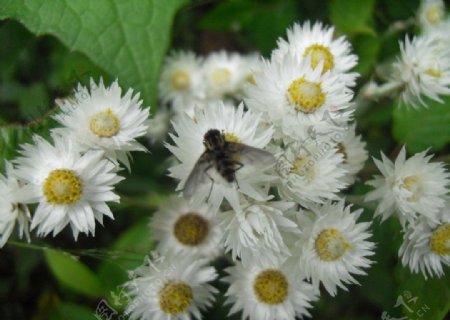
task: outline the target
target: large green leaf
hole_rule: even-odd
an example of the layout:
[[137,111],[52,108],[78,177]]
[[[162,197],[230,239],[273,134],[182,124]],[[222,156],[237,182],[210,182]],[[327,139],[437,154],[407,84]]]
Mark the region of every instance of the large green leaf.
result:
[[105,291],[101,282],[92,270],[91,270],[84,264],[75,257],[64,252],[53,250],[49,250],[45,252],[46,261],[52,272],[59,282],[65,286],[78,293],[91,297],[97,298],[103,296]]
[[350,34],[359,33],[372,33],[371,29],[368,26],[374,10],[374,0],[333,0],[330,5],[330,18],[332,23],[336,26],[339,31]]
[[160,66],[169,43],[170,26],[175,12],[186,0],[168,0],[164,1],[152,0],[130,0],[126,1],[116,0],[98,0],[94,1],[78,0],[0,0],[0,19],[11,18],[19,20],[33,32],[37,34],[52,34],[61,40],[67,47],[84,53],[95,63],[107,71],[114,77],[118,77],[120,82],[141,92],[146,104],[154,104],[156,100],[156,92]]
[[450,97],[444,98],[444,104],[433,101],[427,101],[429,108],[421,107],[417,110],[403,106],[395,106],[393,113],[393,133],[396,140],[401,143],[406,145],[410,152],[417,152],[422,151],[430,147],[435,151],[443,149],[450,141]]
[[49,320],[91,320],[100,319],[96,315],[95,309],[91,309],[84,306],[72,303],[64,302],[59,304],[50,312],[49,316]]

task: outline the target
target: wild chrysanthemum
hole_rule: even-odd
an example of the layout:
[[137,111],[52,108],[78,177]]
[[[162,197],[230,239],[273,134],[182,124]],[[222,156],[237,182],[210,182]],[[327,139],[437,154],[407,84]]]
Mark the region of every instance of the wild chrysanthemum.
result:
[[440,43],[439,38],[429,35],[423,36],[415,37],[411,40],[407,37],[400,44],[401,55],[394,65],[394,71],[392,74],[392,82],[398,85],[400,89],[402,101],[414,108],[418,108],[419,104],[426,106],[426,101],[422,98],[426,97],[439,102],[443,102],[439,95],[450,95],[450,51],[448,46],[444,46]]
[[[181,115],[173,125],[176,134],[170,135],[176,145],[166,145],[181,163],[169,168],[170,175],[180,181],[176,190],[183,189],[186,181],[198,160],[205,150],[204,141],[205,133],[212,129],[216,129],[225,135],[225,139],[230,142],[238,142],[256,148],[263,148],[269,143],[273,131],[271,127],[261,130],[259,124],[260,116],[250,111],[245,112],[242,103],[236,108],[225,106],[222,102],[210,103],[207,108],[203,110],[197,109],[193,119],[186,115]],[[194,202],[201,203],[207,200],[216,211],[225,197],[235,210],[239,212],[239,192],[258,200],[263,200],[268,197],[260,190],[259,185],[273,178],[261,172],[261,168],[257,168],[251,164],[245,164],[235,172],[236,181],[229,183],[217,172],[213,162],[207,171],[198,172],[206,178],[197,187],[196,192],[192,195]]]
[[322,203],[327,199],[337,199],[337,193],[347,185],[341,180],[347,172],[341,165],[344,158],[342,154],[337,152],[336,143],[331,140],[315,140],[311,138],[299,143],[291,143],[286,149],[277,154],[277,158],[276,172],[280,175],[277,184],[280,195],[285,199],[289,200],[293,200],[307,207],[312,203]]
[[308,20],[302,25],[295,23],[292,27],[287,30],[287,40],[280,38],[277,40],[278,48],[273,51],[272,55],[273,59],[279,61],[283,60],[290,50],[292,51],[299,61],[307,58],[309,54],[311,58],[310,62],[313,69],[322,64],[322,73],[329,71],[340,74],[340,80],[345,82],[346,86],[354,86],[357,73],[351,73],[350,70],[357,65],[357,56],[351,53],[351,43],[343,36],[334,39],[334,26],[324,26],[321,22],[317,22],[312,25]]
[[190,105],[197,101],[205,98],[205,89],[202,71],[202,63],[203,61],[192,52],[179,51],[177,52],[171,52],[165,60],[159,83],[160,96],[163,103],[171,103],[175,109],[183,109],[186,105]]
[[363,269],[368,267],[373,263],[367,258],[374,254],[374,244],[367,239],[372,235],[368,230],[371,223],[357,221],[363,210],[362,209],[351,212],[351,206],[345,206],[344,201],[334,202],[328,202],[321,206],[312,206],[309,212],[300,211],[297,215],[298,223],[302,232],[294,250],[294,256],[298,257],[297,266],[306,276],[317,289],[321,282],[330,295],[335,296],[339,287],[346,290],[346,284],[358,283],[354,276],[367,274]]
[[5,175],[0,174],[0,248],[4,246],[13,231],[14,227],[18,222],[18,229],[19,237],[22,238],[24,234],[28,241],[30,240],[29,233],[29,222],[31,218],[29,210],[25,203],[33,196],[28,190],[24,188],[15,175],[14,169],[11,163],[5,161],[5,166],[6,170]]
[[222,228],[219,227],[216,213],[207,204],[194,205],[190,203],[184,198],[173,196],[156,211],[151,220],[151,234],[154,240],[158,242],[157,250],[163,254],[171,252],[177,255],[202,257],[209,258],[214,258],[222,251],[220,243],[222,236]]
[[414,224],[408,226],[404,235],[404,239],[399,251],[403,266],[408,266],[412,272],[417,273],[420,271],[426,279],[428,275],[432,277],[435,275],[440,277],[445,274],[443,266],[450,266],[450,208],[446,208],[447,213],[445,217],[438,223],[430,225],[429,221],[425,219],[421,219]]
[[448,187],[450,183],[450,175],[445,169],[444,164],[440,162],[434,163],[430,163],[431,155],[426,155],[427,151],[416,154],[410,158],[406,160],[406,149],[403,147],[394,163],[381,153],[382,161],[374,159],[376,165],[382,174],[375,176],[373,180],[368,181],[367,184],[377,188],[366,195],[366,201],[380,201],[375,212],[375,216],[381,216],[382,222],[395,213],[404,227],[407,222],[412,223],[418,216],[422,216],[432,221],[437,222],[437,216],[441,210],[445,205],[445,196],[449,191]]
[[422,0],[419,8],[417,14],[419,23],[422,28],[426,31],[438,27],[443,20],[446,12],[445,7],[444,1],[440,0]]
[[217,290],[208,283],[216,279],[217,274],[214,268],[206,265],[207,261],[203,259],[199,259],[195,260],[191,258],[178,259],[174,256],[168,255],[162,255],[162,256],[147,260],[145,264],[132,272],[133,278],[123,286],[128,289],[133,298],[128,305],[124,313],[132,319],[149,320],[177,320],[202,319],[201,311],[212,305],[214,298],[213,294],[217,293]]
[[238,262],[235,266],[225,269],[228,274],[223,280],[231,285],[226,293],[227,298],[226,303],[231,304],[230,315],[242,310],[242,319],[259,320],[292,320],[310,315],[307,309],[311,308],[311,302],[316,301],[318,292],[308,283],[304,281],[304,278],[293,269],[284,264],[276,264],[272,263],[256,264],[245,266]]
[[247,86],[247,95],[246,102],[251,110],[261,112],[266,120],[274,124],[278,138],[288,136],[295,140],[299,138],[299,128],[313,126],[319,132],[329,132],[337,129],[349,121],[353,112],[351,104],[353,93],[337,75],[329,72],[323,73],[321,69],[323,62],[313,69],[309,61],[310,55],[300,61],[294,57],[292,53],[288,53],[281,61],[272,60],[271,62],[265,62],[262,73],[255,75],[255,85]]
[[139,98],[139,94],[133,95],[131,88],[122,98],[121,89],[117,80],[109,87],[105,87],[102,80],[97,85],[91,78],[90,89],[79,85],[73,99],[64,99],[58,103],[62,111],[54,118],[67,129],[55,129],[63,135],[71,134],[80,145],[83,151],[94,149],[104,151],[107,157],[113,160],[118,160],[130,170],[129,151],[146,151],[146,148],[136,141],[137,138],[145,135],[148,129],[149,108],[141,108],[142,102]]
[[276,262],[284,261],[290,255],[290,251],[284,241],[283,236],[284,233],[299,233],[296,223],[284,216],[285,212],[293,207],[295,203],[280,201],[272,201],[274,202],[257,203],[247,202],[242,204],[242,213],[237,213],[233,210],[227,211],[220,215],[221,224],[224,230],[224,244],[226,251],[230,251],[233,259],[236,261],[238,257],[244,265],[253,264],[258,261],[263,262],[265,261]]
[[17,167],[16,173],[18,177],[28,184],[31,190],[33,202],[39,202],[32,220],[31,229],[38,228],[38,234],[44,236],[52,232],[56,236],[66,225],[70,224],[75,240],[80,232],[95,235],[95,220],[102,224],[104,215],[113,218],[112,213],[106,203],[110,201],[119,202],[119,196],[114,193],[114,186],[124,178],[117,175],[117,166],[110,161],[105,159],[103,151],[89,151],[80,155],[77,143],[69,138],[53,135],[54,144],[52,145],[41,137],[33,136],[34,144],[22,144],[21,156],[15,160]]

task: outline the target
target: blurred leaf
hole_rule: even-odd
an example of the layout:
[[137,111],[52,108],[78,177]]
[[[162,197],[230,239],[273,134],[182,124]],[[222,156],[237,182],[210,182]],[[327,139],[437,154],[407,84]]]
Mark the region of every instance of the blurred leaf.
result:
[[353,40],[354,48],[355,52],[358,56],[359,60],[355,70],[360,73],[364,76],[369,74],[372,70],[377,60],[378,53],[380,48],[380,42],[378,37],[370,34],[358,34]]
[[[411,312],[405,308],[403,310],[403,314],[412,318],[427,320],[440,320],[449,319],[446,317],[450,309],[450,277],[448,274],[442,278],[430,278],[426,280],[422,274],[412,274],[408,268],[406,267],[399,266],[396,272],[398,279],[399,286],[398,291],[398,297],[402,297],[404,301],[412,311]],[[414,298],[418,298],[415,302],[407,301]]]
[[93,320],[97,319],[95,316],[95,310],[90,309],[86,307],[77,304],[65,302],[64,303],[58,304],[57,307],[52,310],[49,315],[49,320]]
[[383,8],[386,8],[387,13],[389,13],[391,19],[406,19],[414,16],[419,6],[420,0],[398,0],[394,1],[390,0],[382,0]]
[[84,264],[73,256],[63,252],[52,250],[45,251],[45,255],[47,263],[55,277],[60,283],[78,293],[91,297],[100,297],[105,293],[101,282],[94,272],[91,270]]
[[333,0],[330,5],[330,17],[331,21],[337,28],[341,32],[349,34],[361,33],[365,33],[369,32],[368,24],[373,14],[375,1],[373,0],[366,0],[362,1],[358,0]]
[[438,151],[444,148],[450,141],[450,97],[446,97],[443,104],[433,101],[427,100],[428,108],[420,106],[418,110],[413,109],[407,106],[394,105],[393,116],[393,134],[398,143],[405,144],[410,152],[419,152],[431,147],[433,151]]
[[132,87],[141,92],[146,104],[155,105],[157,85],[160,67],[169,43],[169,32],[173,17],[176,11],[186,0],[169,0],[165,1],[151,0],[146,1],[134,0],[127,1],[113,0],[99,0],[95,1],[75,0],[63,0],[59,1],[47,0],[28,1],[24,0],[0,0],[0,19],[13,18],[20,21],[36,34],[53,34],[72,50],[77,50],[84,53],[94,62],[109,72],[113,77],[117,76],[123,85]]
[[213,10],[209,11],[198,23],[198,26],[203,29],[218,31],[222,31],[226,30],[230,31],[234,30],[238,30],[252,21],[253,11],[259,7],[252,1],[240,1],[232,0],[230,1],[224,1],[216,6]]
[[150,252],[154,245],[150,238],[150,229],[148,225],[149,221],[150,220],[146,219],[137,223],[124,232],[111,247],[111,251],[119,252],[109,260],[102,263],[99,268],[98,273],[99,277],[106,285],[108,289],[113,290],[119,285],[128,280],[127,270],[132,270],[142,264],[145,256]]

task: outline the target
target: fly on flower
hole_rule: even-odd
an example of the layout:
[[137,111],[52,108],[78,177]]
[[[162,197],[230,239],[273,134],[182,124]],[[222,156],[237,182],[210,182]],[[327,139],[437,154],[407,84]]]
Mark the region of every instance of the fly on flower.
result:
[[205,133],[203,143],[205,147],[205,151],[201,155],[197,161],[187,179],[184,187],[183,194],[186,198],[190,198],[194,193],[198,185],[205,183],[207,177],[211,182],[211,186],[208,199],[213,186],[214,180],[208,173],[213,167],[220,175],[224,179],[229,183],[235,182],[239,186],[236,177],[236,172],[247,164],[263,168],[267,168],[275,164],[276,160],[274,156],[270,153],[261,149],[252,147],[245,144],[231,141],[227,139],[225,134],[216,129],[210,129]]

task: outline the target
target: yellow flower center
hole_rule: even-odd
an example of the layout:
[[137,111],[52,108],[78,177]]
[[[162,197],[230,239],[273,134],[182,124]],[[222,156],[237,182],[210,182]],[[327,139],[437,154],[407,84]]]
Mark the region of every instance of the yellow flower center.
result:
[[315,163],[313,159],[309,157],[305,156],[298,156],[294,161],[292,166],[290,170],[291,173],[294,173],[302,177],[306,182],[310,182],[314,179],[315,175]]
[[252,84],[255,85],[256,85],[256,81],[253,74],[251,73],[246,76],[246,80],[247,82]]
[[188,73],[184,71],[178,71],[174,72],[170,79],[172,87],[176,90],[179,91],[183,91],[189,88],[190,86],[190,78]]
[[227,68],[216,68],[212,73],[212,80],[218,85],[224,85],[228,83],[230,81],[231,77],[231,71]]
[[225,132],[224,135],[224,137],[227,142],[240,143],[241,141],[239,137],[234,134],[230,132]]
[[337,152],[343,155],[344,162],[346,162],[346,161],[348,157],[345,146],[344,145],[344,144],[339,142],[338,144],[337,142]]
[[92,132],[96,135],[100,137],[105,137],[109,138],[117,134],[120,128],[120,124],[119,119],[115,113],[109,108],[108,109],[100,112],[91,117],[89,125]]
[[322,230],[318,236],[315,241],[315,249],[317,253],[321,260],[326,261],[335,261],[341,258],[345,253],[351,246],[348,242],[346,242],[342,234],[337,230],[333,228]]
[[253,284],[253,289],[256,296],[259,301],[269,305],[273,305],[283,303],[288,295],[288,282],[285,276],[281,271],[274,269],[268,269],[259,273],[256,277]]
[[43,185],[43,192],[48,202],[55,205],[69,205],[74,203],[80,199],[82,192],[82,184],[80,178],[72,170],[64,169],[58,169],[50,172]]
[[196,246],[202,243],[206,239],[209,232],[209,224],[207,220],[201,216],[195,213],[187,213],[179,218],[174,225],[174,234],[177,240],[181,243],[188,246]]
[[436,69],[430,68],[425,71],[425,73],[431,76],[436,78],[440,78],[442,74],[441,73],[438,69]]
[[325,101],[326,95],[322,91],[321,86],[321,82],[314,82],[306,81],[304,76],[292,82],[288,89],[288,96],[290,101],[296,105],[296,109],[304,113],[313,113],[323,105]]
[[446,256],[450,255],[450,223],[448,223],[440,226],[432,233],[429,244],[432,251],[437,254],[439,255]]
[[404,179],[402,184],[401,187],[411,192],[412,194],[411,196],[407,198],[408,201],[413,202],[417,201],[418,197],[419,197],[420,187],[420,180],[418,176],[409,176]]
[[316,44],[314,44],[305,49],[304,56],[305,57],[309,54],[311,54],[311,64],[312,68],[316,68],[323,60],[323,66],[322,73],[324,73],[328,71],[334,67],[334,58],[328,47],[322,45]]
[[162,311],[168,314],[175,315],[187,311],[193,300],[193,292],[191,287],[185,283],[181,282],[169,282],[160,290],[159,295],[159,301],[160,307]]
[[438,7],[433,7],[429,9],[426,14],[426,19],[432,24],[436,24],[441,21],[441,20],[443,16],[443,11]]

